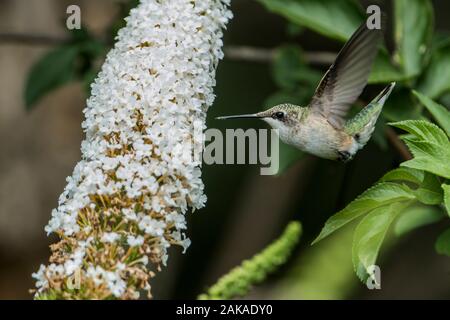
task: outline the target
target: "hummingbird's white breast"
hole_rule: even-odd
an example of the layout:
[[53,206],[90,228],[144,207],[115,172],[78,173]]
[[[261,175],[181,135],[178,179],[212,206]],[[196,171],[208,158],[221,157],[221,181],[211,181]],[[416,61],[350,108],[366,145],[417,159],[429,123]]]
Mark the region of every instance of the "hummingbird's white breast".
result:
[[312,113],[307,116],[306,119],[290,129],[288,133],[284,135],[280,132],[280,137],[283,142],[290,144],[302,150],[320,157],[334,160],[339,157],[339,152],[347,152],[352,156],[358,151],[358,145],[354,138],[348,135],[344,132],[333,127],[326,119],[319,115]]

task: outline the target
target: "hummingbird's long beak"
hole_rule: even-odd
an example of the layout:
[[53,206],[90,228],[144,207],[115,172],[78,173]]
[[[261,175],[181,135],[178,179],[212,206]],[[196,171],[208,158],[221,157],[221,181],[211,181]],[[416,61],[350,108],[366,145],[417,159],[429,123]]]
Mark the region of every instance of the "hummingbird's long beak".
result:
[[254,114],[250,114],[238,115],[226,116],[216,117],[216,119],[221,120],[230,119],[247,118],[263,118],[264,116],[258,113]]

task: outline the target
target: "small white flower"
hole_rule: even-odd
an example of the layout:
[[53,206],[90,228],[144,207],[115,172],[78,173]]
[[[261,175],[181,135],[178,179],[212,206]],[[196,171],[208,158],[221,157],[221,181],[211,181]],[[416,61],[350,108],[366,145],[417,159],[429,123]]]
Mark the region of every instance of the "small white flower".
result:
[[64,264],[64,268],[66,271],[65,270],[66,275],[70,276],[71,275],[78,269],[80,265],[77,261],[73,260],[67,260]]
[[129,246],[133,247],[136,246],[141,246],[144,242],[144,237],[142,236],[138,236],[136,237],[132,235],[129,235],[127,238],[127,242]]
[[106,272],[105,271],[104,276],[106,278],[107,284],[111,292],[115,297],[119,297],[122,296],[126,289],[126,283],[117,273],[111,272]]
[[36,278],[36,287],[40,289],[45,288],[47,287],[48,283],[48,281],[46,277],[45,278],[45,273],[46,269],[45,265],[41,264],[38,271],[34,273],[32,273],[32,276],[35,280]]
[[120,235],[114,232],[107,232],[103,234],[101,238],[101,241],[107,243],[113,243],[120,239]]
[[149,235],[157,237],[162,237],[164,233],[164,228],[166,227],[166,223],[158,220],[152,219],[152,218],[148,216],[144,216],[139,223],[139,228]]
[[122,211],[122,213],[126,219],[134,221],[137,220],[137,216],[134,210],[127,208],[123,208]]

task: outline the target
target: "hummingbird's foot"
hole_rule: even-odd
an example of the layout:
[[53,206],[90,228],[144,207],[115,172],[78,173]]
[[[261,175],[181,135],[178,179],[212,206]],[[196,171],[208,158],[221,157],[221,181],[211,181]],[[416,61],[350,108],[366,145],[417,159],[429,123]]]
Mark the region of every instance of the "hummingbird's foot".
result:
[[345,151],[338,151],[338,160],[344,162],[344,163],[350,161],[352,159],[352,155],[349,152]]

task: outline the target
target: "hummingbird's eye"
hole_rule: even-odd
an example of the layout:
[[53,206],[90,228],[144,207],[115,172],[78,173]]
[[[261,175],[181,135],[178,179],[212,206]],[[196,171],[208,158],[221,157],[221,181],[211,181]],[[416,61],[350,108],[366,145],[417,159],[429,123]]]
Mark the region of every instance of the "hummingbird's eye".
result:
[[279,120],[283,119],[285,115],[284,112],[278,111],[280,112],[276,112],[271,116],[275,119],[279,119]]

